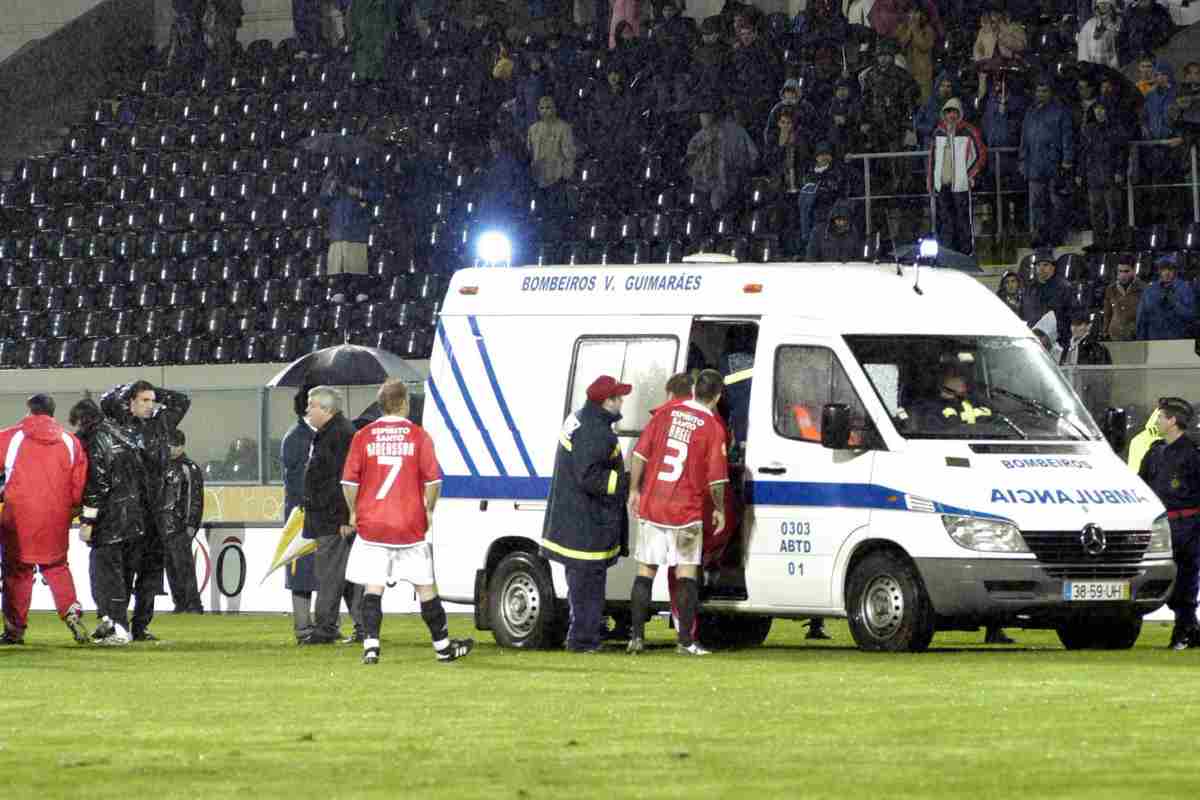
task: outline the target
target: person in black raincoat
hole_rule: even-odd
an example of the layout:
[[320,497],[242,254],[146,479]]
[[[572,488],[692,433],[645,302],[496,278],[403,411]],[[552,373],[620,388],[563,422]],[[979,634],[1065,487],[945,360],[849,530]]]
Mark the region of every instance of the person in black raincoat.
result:
[[102,645],[127,645],[130,641],[128,614],[130,588],[140,564],[150,530],[150,523],[144,498],[146,468],[138,443],[104,415],[94,401],[85,398],[71,409],[69,420],[89,454],[88,476],[83,495],[79,538],[91,547],[89,566],[91,590],[101,621],[92,638]]
[[161,513],[163,524],[161,535],[164,549],[166,574],[176,613],[204,613],[196,578],[194,558],[191,545],[202,521],[204,502],[204,480],[201,468],[184,453],[186,438],[182,430],[174,429],[171,436],[170,459],[165,474]]
[[[304,477],[315,432],[306,420],[307,397],[310,386],[304,386],[294,396],[294,411],[298,421],[283,437],[280,456],[283,470],[284,496],[284,521],[289,518],[294,508],[304,504]],[[313,629],[312,606],[312,595],[319,589],[315,566],[315,553],[310,553],[295,560],[285,568],[285,587],[292,595],[294,633],[298,641],[309,635]]]
[[1094,242],[1108,242],[1122,225],[1121,214],[1122,205],[1121,198],[1128,165],[1130,133],[1118,120],[1114,108],[1102,98],[1088,108],[1080,134],[1080,163],[1082,175],[1077,175],[1076,181],[1081,184],[1086,176],[1088,207]]
[[606,572],[621,555],[628,555],[628,521],[626,508],[629,480],[613,426],[621,418],[622,399],[632,391],[632,385],[621,383],[611,376],[601,375],[587,389],[587,403],[566,418],[560,436],[542,536],[542,555],[565,565],[570,619],[566,647],[575,652],[597,652],[602,646]]
[[133,587],[135,601],[131,633],[135,640],[155,640],[148,627],[153,618],[155,597],[164,593],[164,556],[162,532],[166,528],[164,495],[166,470],[170,460],[171,435],[190,408],[190,400],[186,394],[156,387],[147,381],[140,380],[130,384],[113,387],[101,399],[100,406],[106,416],[131,440],[139,445],[144,466],[143,502],[147,510],[147,541],[141,552],[141,559],[135,570],[136,575]]
[[826,140],[815,145],[813,160],[804,171],[799,196],[799,238],[806,242],[811,241],[817,228],[822,227],[834,205],[850,195],[851,177],[847,168],[835,159],[833,146]]
[[827,224],[817,226],[807,245],[805,260],[811,262],[839,262],[862,261],[865,242],[852,221],[852,213],[848,201],[838,200],[830,211]]

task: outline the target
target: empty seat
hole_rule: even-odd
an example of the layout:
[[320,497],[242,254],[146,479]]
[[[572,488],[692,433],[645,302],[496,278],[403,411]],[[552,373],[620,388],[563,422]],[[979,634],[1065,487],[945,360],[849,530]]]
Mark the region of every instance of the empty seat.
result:
[[107,332],[109,325],[108,315],[93,309],[74,311],[71,326],[71,335],[80,338],[89,338],[99,336]]
[[171,363],[175,360],[175,355],[178,345],[178,340],[171,336],[156,336],[142,340],[139,352],[139,360],[142,365],[163,365]]
[[77,364],[82,367],[102,367],[108,364],[110,341],[107,337],[88,338],[82,340],[76,355]]
[[17,363],[20,367],[34,369],[49,367],[50,341],[44,338],[38,337],[23,339],[18,345],[16,357]]
[[176,351],[176,359],[180,364],[189,365],[205,364],[209,359],[211,350],[211,340],[205,336],[189,336],[178,340],[178,347]]

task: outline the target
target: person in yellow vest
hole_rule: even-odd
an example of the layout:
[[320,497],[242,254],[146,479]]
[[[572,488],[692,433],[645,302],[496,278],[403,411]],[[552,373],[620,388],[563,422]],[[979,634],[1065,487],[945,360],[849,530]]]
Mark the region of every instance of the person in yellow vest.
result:
[[1128,465],[1135,473],[1139,471],[1144,456],[1155,442],[1164,438],[1160,424],[1161,407],[1156,407],[1149,417],[1142,431],[1130,440],[1128,455]]

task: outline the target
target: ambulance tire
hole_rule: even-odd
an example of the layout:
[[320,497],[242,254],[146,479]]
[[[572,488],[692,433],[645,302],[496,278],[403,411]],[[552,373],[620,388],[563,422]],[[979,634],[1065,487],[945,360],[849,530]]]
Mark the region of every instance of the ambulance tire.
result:
[[700,613],[698,630],[700,642],[709,649],[722,649],[759,646],[763,644],[771,629],[773,618],[769,616],[747,615],[733,615]]
[[562,646],[566,633],[566,617],[556,597],[549,567],[543,559],[533,553],[515,552],[504,557],[495,568],[490,580],[488,613],[494,638],[501,647],[524,649],[554,649]]
[[853,637],[859,648],[868,651],[899,652],[920,652],[927,649],[935,631],[935,614],[927,592],[914,565],[902,555],[885,549],[869,554],[853,567],[847,586],[848,622]]
[[1069,650],[1093,649],[1119,650],[1132,648],[1141,634],[1142,620],[1140,616],[1125,616],[1121,617],[1104,617],[1074,621],[1060,625],[1056,629],[1059,638],[1064,647]]

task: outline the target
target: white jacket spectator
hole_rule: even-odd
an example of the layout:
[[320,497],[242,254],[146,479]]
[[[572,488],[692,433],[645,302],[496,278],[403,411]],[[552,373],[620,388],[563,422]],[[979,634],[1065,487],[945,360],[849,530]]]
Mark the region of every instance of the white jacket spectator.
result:
[[1096,0],[1094,7],[1095,13],[1083,26],[1077,35],[1078,49],[1078,60],[1105,65],[1116,69],[1120,67],[1118,55],[1117,43],[1122,21],[1111,0]]
[[558,117],[554,100],[547,95],[539,101],[538,109],[541,119],[530,126],[527,136],[527,144],[531,159],[531,173],[538,186],[544,188],[573,176],[577,152],[571,125]]

